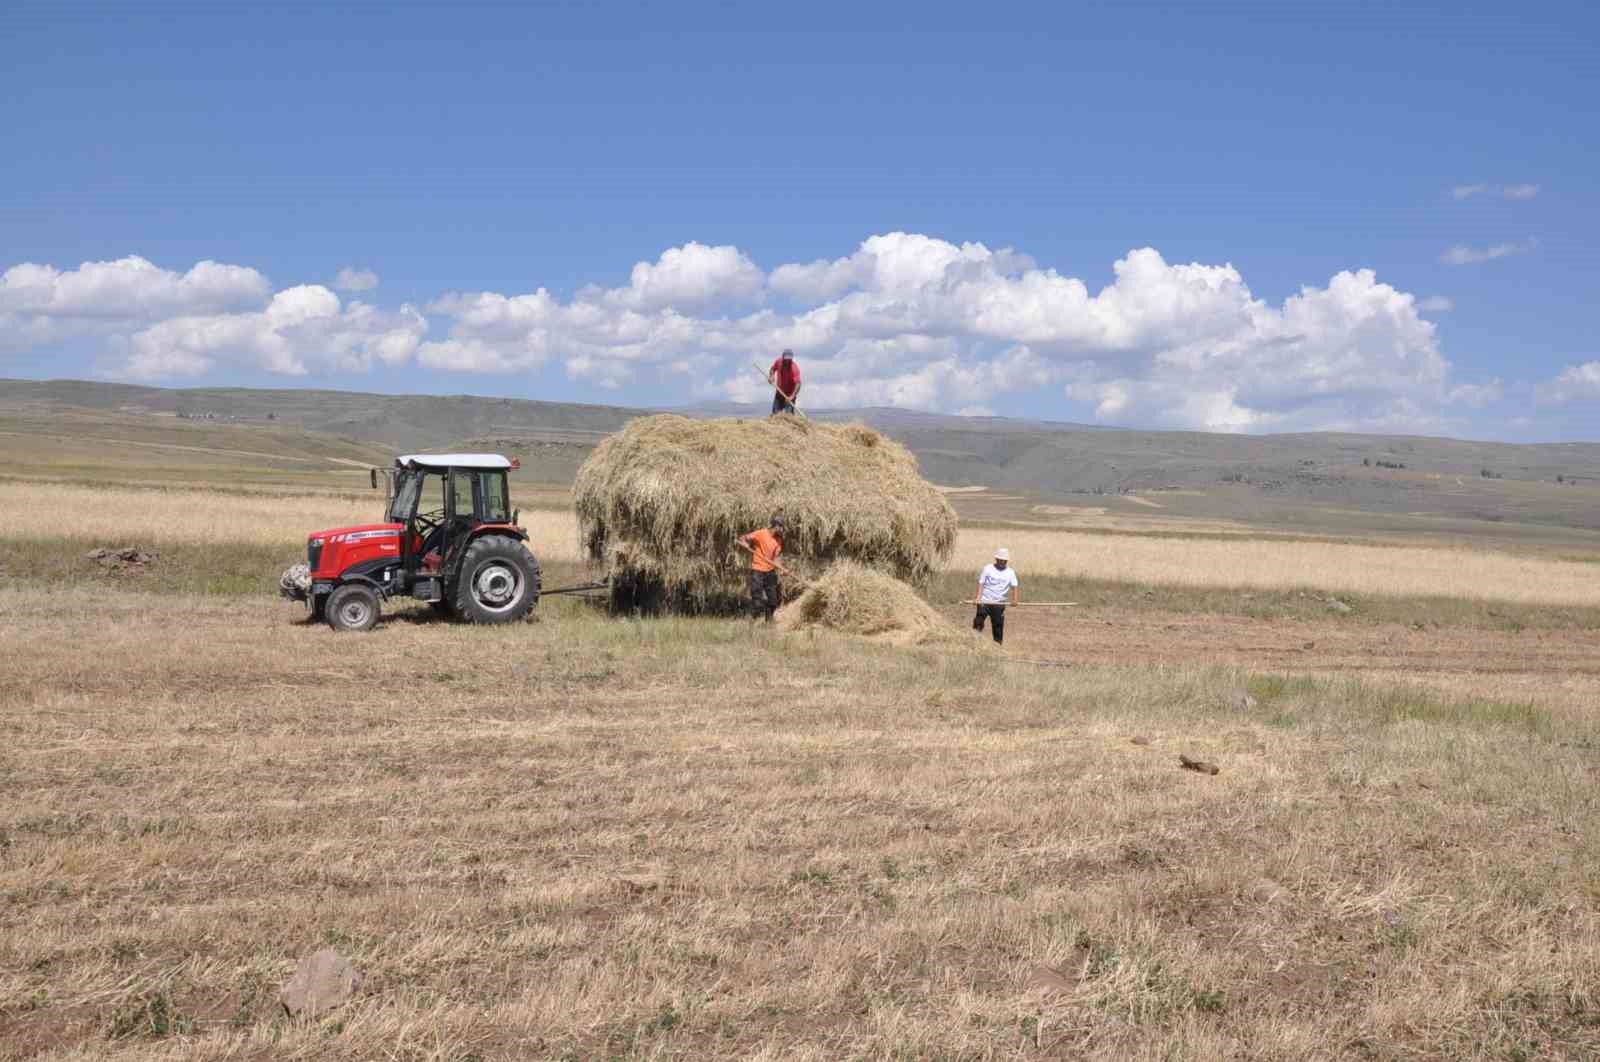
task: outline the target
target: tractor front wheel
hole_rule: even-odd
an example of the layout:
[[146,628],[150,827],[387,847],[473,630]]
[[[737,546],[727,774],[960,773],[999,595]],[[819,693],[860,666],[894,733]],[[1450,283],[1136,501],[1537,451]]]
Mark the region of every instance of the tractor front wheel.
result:
[[368,631],[377,624],[380,612],[380,606],[377,593],[367,586],[357,583],[350,583],[339,587],[328,596],[324,611],[329,626],[336,631]]
[[470,542],[461,562],[451,597],[454,612],[467,622],[487,624],[505,623],[523,619],[536,604],[540,591],[541,570],[534,556],[520,541],[508,536],[489,534]]

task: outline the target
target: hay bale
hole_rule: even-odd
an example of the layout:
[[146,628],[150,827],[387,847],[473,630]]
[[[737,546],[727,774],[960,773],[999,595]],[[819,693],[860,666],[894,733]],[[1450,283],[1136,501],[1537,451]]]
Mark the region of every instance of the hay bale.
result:
[[862,424],[828,425],[784,415],[771,418],[702,420],[662,415],[636,419],[601,444],[579,470],[574,490],[582,547],[591,560],[604,566],[613,581],[613,604],[621,608],[672,608],[684,611],[730,611],[747,601],[748,555],[736,547],[737,535],[765,525],[773,514],[782,511],[789,523],[784,562],[811,569],[845,558],[906,581],[922,581],[952,553],[957,521],[952,507],[919,473],[911,452]]
[[775,619],[781,630],[818,626],[853,634],[880,638],[900,644],[922,644],[959,639],[961,633],[949,624],[907,584],[851,561],[837,561],[821,577],[811,582],[801,595],[778,611]]

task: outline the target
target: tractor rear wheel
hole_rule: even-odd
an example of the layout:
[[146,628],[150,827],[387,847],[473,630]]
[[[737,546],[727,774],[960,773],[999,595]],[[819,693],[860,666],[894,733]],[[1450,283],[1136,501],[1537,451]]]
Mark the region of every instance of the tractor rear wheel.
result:
[[328,596],[325,608],[325,616],[330,627],[336,631],[366,631],[372,629],[378,621],[380,610],[378,595],[370,587],[357,583],[351,583],[339,587]]
[[537,603],[541,585],[541,572],[536,558],[519,540],[505,535],[487,534],[473,541],[468,545],[459,567],[451,596],[453,611],[464,620],[474,623],[497,624],[523,619]]

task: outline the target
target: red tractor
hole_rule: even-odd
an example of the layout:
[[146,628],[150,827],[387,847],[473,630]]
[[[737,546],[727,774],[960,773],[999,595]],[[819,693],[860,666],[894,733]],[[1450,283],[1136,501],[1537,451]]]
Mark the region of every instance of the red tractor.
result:
[[314,532],[307,537],[307,564],[291,567],[280,580],[283,596],[306,603],[314,617],[324,618],[335,631],[368,630],[377,624],[383,601],[399,596],[428,601],[437,611],[474,623],[506,623],[524,618],[536,606],[541,590],[541,571],[509,502],[508,473],[517,463],[495,454],[418,454],[396,458],[392,494],[383,522]]

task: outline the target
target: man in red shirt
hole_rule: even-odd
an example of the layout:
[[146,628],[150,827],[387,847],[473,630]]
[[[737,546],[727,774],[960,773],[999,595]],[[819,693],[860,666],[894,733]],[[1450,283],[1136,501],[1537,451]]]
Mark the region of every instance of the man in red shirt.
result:
[[757,614],[764,613],[766,621],[771,622],[781,599],[781,591],[778,579],[779,572],[790,574],[776,558],[784,551],[785,519],[779,515],[773,517],[768,528],[758,530],[739,536],[737,544],[752,554],[750,582],[753,606]]
[[768,382],[776,387],[771,413],[775,415],[781,412],[796,413],[795,405],[801,388],[801,373],[798,365],[794,360],[792,350],[784,349],[779,359],[775,360],[767,374]]

